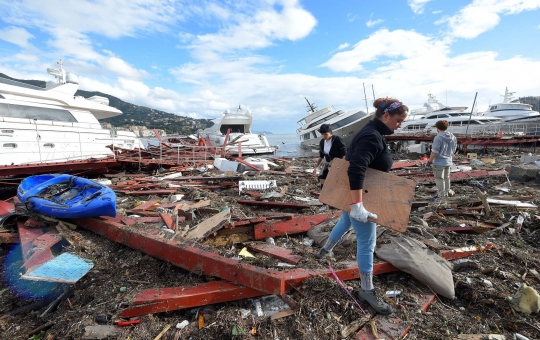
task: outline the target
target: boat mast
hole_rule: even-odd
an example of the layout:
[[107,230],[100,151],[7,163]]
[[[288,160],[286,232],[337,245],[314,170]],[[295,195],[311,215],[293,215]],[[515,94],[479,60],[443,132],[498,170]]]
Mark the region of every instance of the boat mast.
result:
[[465,135],[467,135],[469,126],[470,124],[471,119],[475,104],[476,104],[476,101],[478,92],[476,92],[475,96],[471,110],[471,111],[468,122]]
[[310,103],[308,99],[307,98],[306,96],[305,99],[307,102],[308,111],[311,110],[309,111],[315,112],[316,107],[315,104],[316,103]]
[[366,111],[369,116],[369,111],[368,106],[366,93],[365,86],[364,82],[363,85],[365,98],[366,110]]

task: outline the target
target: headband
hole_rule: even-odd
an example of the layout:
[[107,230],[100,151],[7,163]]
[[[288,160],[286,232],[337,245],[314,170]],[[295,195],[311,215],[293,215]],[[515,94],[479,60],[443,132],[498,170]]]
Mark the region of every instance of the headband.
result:
[[402,103],[398,101],[395,102],[391,104],[385,109],[384,108],[384,113],[386,113],[394,110],[402,106]]

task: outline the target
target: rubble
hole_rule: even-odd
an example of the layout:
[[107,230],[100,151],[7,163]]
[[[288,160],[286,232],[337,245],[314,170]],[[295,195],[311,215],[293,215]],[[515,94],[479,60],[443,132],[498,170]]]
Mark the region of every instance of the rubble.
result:
[[[0,330],[10,338],[23,337],[31,332],[42,334],[44,339],[82,339],[87,327],[107,327],[117,338],[152,339],[262,338],[373,339],[373,329],[380,338],[435,339],[476,339],[472,334],[494,339],[520,336],[531,339],[540,338],[540,328],[534,308],[531,315],[519,312],[509,299],[523,283],[537,291],[540,287],[538,249],[540,242],[540,219],[536,213],[539,189],[533,180],[524,183],[506,178],[504,168],[509,165],[521,165],[521,154],[509,152],[500,152],[492,155],[477,155],[483,163],[478,170],[453,172],[452,185],[455,195],[444,202],[429,201],[434,185],[430,171],[420,167],[422,162],[406,160],[410,155],[397,155],[393,174],[417,181],[405,236],[423,244],[446,260],[465,259],[451,271],[456,298],[436,297],[429,287],[386,262],[377,259],[374,268],[374,284],[381,293],[401,291],[391,297],[396,313],[389,317],[375,316],[366,304],[360,303],[367,313],[363,314],[346,291],[353,295],[359,284],[354,235],[334,249],[334,258],[320,262],[314,259],[319,247],[305,242],[306,232],[328,221],[336,221],[340,212],[332,208],[298,203],[297,198],[316,198],[319,190],[316,180],[303,169],[313,168],[316,159],[270,159],[267,163],[270,170],[251,164],[258,169],[249,174],[224,172],[206,168],[202,174],[195,170],[172,168],[159,173],[129,174],[105,174],[118,196],[118,217],[66,221],[75,231],[65,225],[57,230],[68,243],[64,251],[93,260],[93,268],[74,284],[68,294],[63,288],[44,298],[13,292],[14,280],[24,266],[24,260],[5,261],[13,253],[11,244],[0,244],[3,273],[12,277],[0,285]],[[55,228],[58,222],[34,217],[9,217],[0,227],[0,241],[20,238],[18,223],[29,224],[24,228],[37,228],[36,221]],[[275,181],[277,188],[257,190],[252,188],[239,193],[239,181]],[[274,301],[284,305],[272,316],[266,315],[263,300],[275,293]],[[490,216],[476,190],[479,183],[491,210]],[[378,247],[388,244],[388,234],[378,237]],[[329,263],[347,291],[341,288],[328,268]],[[463,167],[468,161],[464,155],[457,155],[456,163]],[[261,317],[249,299],[261,301]],[[5,213],[13,213],[8,202],[0,201],[0,210],[6,204]],[[238,258],[245,247],[254,258]],[[106,316],[104,325],[97,324],[97,316]],[[54,308],[39,318],[55,302]],[[295,267],[280,267],[281,262]],[[316,243],[325,236],[316,235]],[[198,236],[188,240],[195,231]],[[265,242],[271,237],[275,244]]]

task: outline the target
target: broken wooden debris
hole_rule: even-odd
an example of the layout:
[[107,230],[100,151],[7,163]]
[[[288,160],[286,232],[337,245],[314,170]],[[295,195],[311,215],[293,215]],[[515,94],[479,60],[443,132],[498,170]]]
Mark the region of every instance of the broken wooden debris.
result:
[[267,243],[257,243],[255,244],[251,244],[247,247],[254,251],[266,254],[294,265],[298,264],[303,257],[299,255],[294,255],[292,250]]
[[226,209],[196,225],[193,229],[189,231],[185,237],[189,239],[196,240],[200,240],[205,238],[209,235],[213,233],[224,226],[225,224],[229,222],[231,215],[230,208],[226,208]]
[[[359,340],[395,339],[403,339],[411,329],[412,325],[409,321],[393,316],[388,316],[376,315],[372,320],[374,327],[365,327],[361,329],[355,338]],[[436,295],[417,295],[417,299],[419,302],[421,312],[426,312],[429,307],[436,299]],[[374,335],[372,329],[377,329]]]
[[117,327],[113,326],[102,325],[98,325],[94,326],[85,326],[85,333],[81,339],[93,339],[97,340],[106,339],[119,335],[120,331]]
[[20,241],[20,235],[17,233],[0,233],[0,244],[3,243],[9,244],[12,243],[19,243]]
[[263,223],[258,223],[254,225],[254,236],[255,240],[259,240],[277,236],[288,235],[298,233],[306,232],[314,226],[319,224],[334,216],[340,216],[341,212],[333,214],[321,214],[292,218],[291,220],[279,221],[267,221]]

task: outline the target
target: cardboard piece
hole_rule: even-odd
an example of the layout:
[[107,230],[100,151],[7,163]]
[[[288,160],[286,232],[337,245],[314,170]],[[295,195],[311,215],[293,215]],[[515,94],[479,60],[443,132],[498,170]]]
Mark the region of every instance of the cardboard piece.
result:
[[[363,193],[363,197],[364,207],[371,212],[377,214],[378,219],[373,221],[382,226],[387,227],[399,232],[404,232],[407,228],[416,182],[405,178],[368,168],[365,175]],[[329,172],[319,198],[321,202],[345,211],[350,212],[350,191],[348,175],[347,173],[349,162],[343,159],[335,158]]]

